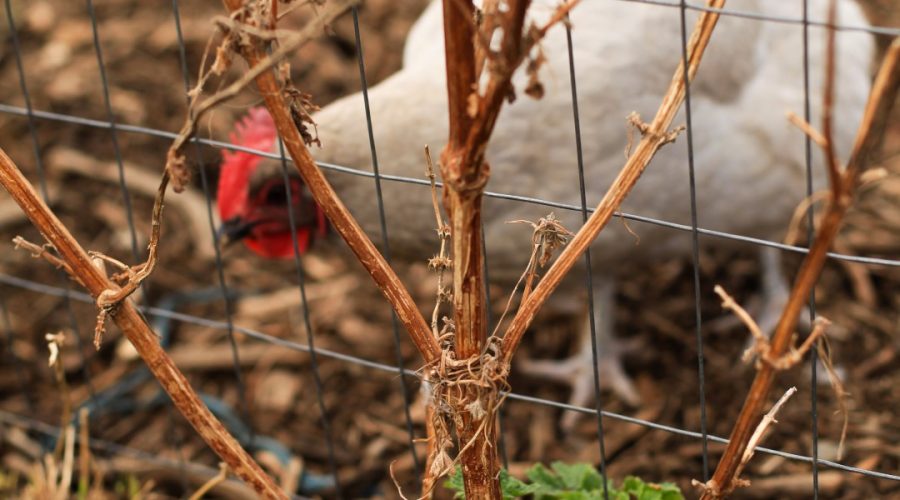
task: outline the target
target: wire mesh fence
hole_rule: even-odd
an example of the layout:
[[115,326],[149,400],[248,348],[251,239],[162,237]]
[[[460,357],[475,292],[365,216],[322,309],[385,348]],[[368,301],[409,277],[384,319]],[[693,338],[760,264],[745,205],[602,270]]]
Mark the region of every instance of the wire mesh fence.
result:
[[[207,291],[203,300],[221,303],[223,320],[213,320],[200,315],[177,312],[173,307],[158,307],[142,303],[141,310],[158,325],[157,321],[166,320],[164,330],[175,324],[190,325],[225,332],[231,356],[230,383],[237,394],[237,410],[222,411],[238,420],[233,426],[246,430],[242,439],[248,446],[263,449],[264,436],[258,436],[247,402],[247,381],[241,354],[248,342],[258,342],[308,354],[319,420],[325,446],[320,458],[326,479],[318,487],[340,497],[349,496],[337,454],[341,445],[335,442],[335,433],[346,433],[345,428],[338,429],[326,400],[329,391],[339,390],[324,382],[321,361],[328,359],[396,375],[394,390],[402,396],[403,422],[413,471],[423,467],[414,442],[419,424],[414,417],[415,393],[410,388],[420,375],[409,363],[409,356],[404,354],[402,335],[396,318],[392,318],[392,364],[317,346],[317,328],[310,314],[316,307],[308,302],[307,291],[308,279],[302,261],[308,257],[301,255],[294,235],[294,256],[290,279],[299,297],[300,328],[305,332],[305,343],[268,334],[259,329],[243,327],[236,320],[235,302],[240,295],[236,290],[240,285],[230,284],[226,272],[226,259],[221,251],[220,235],[214,211],[214,193],[207,169],[199,168],[199,187],[205,203],[208,238],[211,242],[216,282],[213,291]],[[136,123],[124,124],[115,108],[109,81],[119,76],[109,71],[103,43],[103,21],[99,22],[93,1],[87,0],[85,15],[90,24],[97,73],[100,83],[102,110],[90,110],[101,115],[102,119],[86,118],[78,107],[62,112],[36,108],[33,103],[36,90],[29,85],[27,66],[34,61],[23,47],[21,28],[15,17],[18,5],[10,0],[5,1],[10,52],[16,63],[18,95],[10,95],[10,102],[0,104],[0,111],[11,121],[25,122],[35,167],[33,175],[45,200],[53,202],[45,159],[48,144],[42,143],[40,129],[50,126],[70,126],[75,130],[99,129],[107,131],[110,148],[115,165],[121,209],[125,214],[122,220],[127,228],[126,246],[135,262],[141,262],[139,216],[135,209],[127,179],[130,174],[125,158],[130,156],[128,145],[133,135],[168,140],[175,139],[177,133]],[[610,460],[606,447],[608,421],[617,421],[677,435],[702,443],[701,462],[694,468],[696,477],[707,481],[714,458],[708,443],[725,443],[725,438],[710,434],[706,400],[709,371],[704,365],[703,355],[707,332],[702,315],[701,250],[705,238],[725,239],[752,246],[764,246],[798,254],[807,252],[803,247],[700,227],[703,213],[697,210],[694,177],[694,154],[692,142],[691,104],[689,91],[686,108],[688,155],[685,159],[691,191],[691,224],[686,224],[625,212],[618,214],[624,219],[641,224],[650,224],[689,234],[692,239],[691,266],[690,274],[693,316],[691,325],[695,338],[697,400],[690,403],[698,408],[698,427],[691,429],[627,415],[623,411],[609,411],[597,386],[595,408],[587,408],[513,392],[508,395],[509,400],[596,416],[597,455],[596,461],[605,476]],[[4,363],[20,387],[25,411],[3,411],[0,417],[7,425],[24,425],[37,432],[52,436],[60,431],[46,425],[47,413],[38,408],[37,396],[28,389],[25,363],[17,355],[13,346],[20,335],[36,335],[28,326],[11,322],[8,296],[23,291],[62,299],[61,314],[67,318],[67,328],[78,343],[80,377],[90,405],[98,411],[111,402],[108,383],[102,391],[92,386],[97,375],[90,370],[98,365],[94,356],[81,342],[84,329],[80,326],[73,303],[95,303],[89,295],[73,290],[63,273],[59,273],[54,284],[24,277],[13,267],[0,272],[0,283],[6,286],[0,300],[0,327],[4,331],[9,363]],[[337,174],[372,178],[374,195],[373,208],[379,210],[380,232],[381,249],[390,262],[392,256],[389,246],[391,227],[385,218],[381,185],[385,183],[430,184],[427,179],[384,174],[379,171],[378,150],[369,108],[367,73],[359,18],[367,12],[354,9],[351,16],[353,29],[351,53],[358,57],[359,86],[365,98],[368,140],[372,172],[354,166],[320,163],[321,167]],[[810,362],[812,377],[808,387],[811,392],[808,423],[812,438],[810,454],[762,448],[757,451],[773,456],[811,464],[812,471],[809,475],[813,494],[818,495],[820,466],[889,481],[900,481],[900,476],[892,472],[890,467],[880,469],[872,465],[859,466],[821,458],[818,452],[819,432],[817,428],[820,398],[816,394],[816,364],[814,355]],[[500,192],[488,191],[486,197],[543,206],[557,210],[580,212],[585,219],[591,211],[585,189],[581,131],[578,112],[578,87],[591,85],[579,71],[572,47],[579,42],[577,25],[574,32],[567,27],[569,82],[571,86],[576,163],[581,183],[571,189],[580,189],[581,205]],[[195,140],[194,161],[202,165],[207,148],[243,151],[264,157],[282,160],[286,183],[289,164],[284,152],[275,153],[248,148],[227,142],[201,138]],[[189,90],[193,85],[181,14],[183,7],[173,0],[170,12],[177,37],[177,63],[183,78],[183,90]],[[744,11],[737,7],[724,9],[722,14],[768,22],[794,24],[808,38],[810,27],[823,27],[823,21],[809,18],[776,18]],[[900,267],[900,259],[835,251],[828,255],[836,262],[844,262],[889,269]],[[682,17],[682,57],[686,57],[687,30],[685,16],[688,11],[704,11],[705,7],[682,2],[642,1],[637,3],[656,4],[658,8],[679,9]],[[899,36],[899,28],[840,25],[838,30],[867,32],[881,36]],[[805,117],[809,122],[813,106],[806,89]],[[154,296],[155,285],[152,278],[143,290],[144,297]],[[804,85],[809,86],[809,72],[820,70],[809,66],[805,58]],[[594,285],[587,272],[587,295],[592,301]],[[173,449],[181,448],[180,437],[168,435]],[[807,152],[807,175],[811,177],[812,156]],[[593,316],[594,307],[589,307],[591,330],[597,320]],[[812,180],[808,181],[807,195],[812,195]],[[896,463],[896,456],[884,460],[885,464]],[[162,332],[164,345],[170,342],[168,334]],[[309,492],[315,492],[313,486],[305,483]],[[292,443],[281,443],[282,447],[291,448]],[[501,415],[501,427],[508,425]],[[593,348],[595,370],[597,351]],[[505,451],[503,461],[511,461]],[[126,453],[122,448],[113,453]],[[805,194],[798,193],[798,202]],[[101,442],[92,440],[93,446]]]

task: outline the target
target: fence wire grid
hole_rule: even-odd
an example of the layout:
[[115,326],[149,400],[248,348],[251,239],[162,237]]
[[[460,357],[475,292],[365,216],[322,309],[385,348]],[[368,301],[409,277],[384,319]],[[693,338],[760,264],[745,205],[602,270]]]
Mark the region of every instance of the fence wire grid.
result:
[[[294,265],[296,286],[301,298],[303,326],[308,334],[306,344],[280,338],[235,324],[231,297],[237,296],[226,281],[210,186],[205,170],[200,168],[200,183],[205,197],[209,230],[214,246],[218,298],[225,304],[225,319],[220,321],[178,312],[168,308],[139,305],[142,312],[156,322],[175,322],[225,331],[231,347],[234,381],[241,396],[240,419],[250,421],[244,394],[246,390],[240,366],[240,350],[235,335],[309,354],[334,491],[338,497],[344,497],[335,459],[333,427],[328,418],[323,395],[326,390],[319,372],[318,358],[328,358],[382,372],[396,374],[403,399],[410,454],[417,470],[422,466],[414,445],[414,425],[410,409],[413,403],[405,379],[419,379],[418,371],[405,367],[400,348],[402,332],[395,316],[391,325],[397,364],[392,365],[315,346],[315,332],[310,320],[302,260],[294,234]],[[40,192],[45,201],[49,200],[47,176],[38,130],[42,123],[57,123],[108,130],[118,171],[121,200],[128,224],[129,245],[135,262],[143,261],[127,182],[120,138],[122,134],[137,134],[171,140],[178,136],[175,132],[119,122],[111,99],[101,33],[93,1],[86,0],[85,14],[90,21],[98,73],[102,84],[105,121],[33,108],[26,72],[27,61],[24,57],[12,0],[5,0],[8,36],[18,73],[18,83],[25,106],[0,103],[0,113],[27,122]],[[703,445],[701,478],[708,481],[710,469],[708,442],[727,443],[725,438],[707,433],[702,325],[700,302],[700,237],[728,239],[752,245],[801,254],[807,253],[807,248],[699,227],[695,192],[690,93],[689,86],[685,103],[688,152],[687,162],[691,192],[691,224],[687,225],[626,212],[616,214],[628,220],[692,234],[692,255],[699,405],[702,414],[700,431],[684,429],[604,410],[599,389],[595,384],[596,408],[586,408],[511,392],[508,399],[596,416],[601,473],[606,477],[606,453],[604,449],[604,419],[612,419],[699,440]],[[381,182],[429,185],[428,180],[380,173],[368,98],[368,81],[359,26],[360,13],[354,6],[352,13],[359,78],[364,100],[373,172],[365,171],[346,165],[319,163],[320,167],[340,174],[372,178],[380,222],[380,248],[390,263],[389,228],[384,213]],[[94,390],[72,302],[94,304],[90,295],[72,289],[61,271],[58,286],[0,272],[0,283],[8,287],[64,299],[64,307],[82,357],[82,374],[92,401],[101,401],[102,394]],[[585,194],[581,131],[578,112],[577,63],[573,54],[573,31],[566,25],[574,129],[581,196],[581,206],[532,197],[489,191],[487,197],[540,205],[561,210],[580,212],[585,220],[592,211]],[[814,497],[819,495],[818,475],[821,466],[870,477],[900,482],[900,475],[890,472],[866,469],[819,458],[818,451],[815,354],[808,363],[812,370],[810,420],[813,438],[812,455],[804,455],[758,446],[757,452],[811,464]],[[828,26],[823,21],[807,18],[807,2],[803,0],[803,18],[772,17],[730,8],[721,9],[721,15],[792,24],[804,32],[804,119],[811,120],[808,46],[809,28]],[[262,157],[281,159],[286,184],[289,161],[283,150],[273,153],[206,138],[196,138],[194,152],[199,164],[200,146],[251,153]],[[694,3],[658,0],[609,0],[623,2],[652,4],[681,11],[681,56],[686,60],[688,29],[685,12],[715,10]],[[23,367],[12,348],[15,332],[4,295],[0,293],[0,323],[12,367],[20,381],[24,381]],[[185,91],[192,86],[178,0],[171,0],[171,10],[178,40],[179,60]],[[61,435],[59,428],[22,415],[0,409],[0,423],[22,426],[51,437]],[[900,259],[860,256],[831,251],[830,259],[874,266],[900,267]],[[92,447],[114,453],[163,460],[135,449],[92,438]],[[900,36],[899,28],[841,25],[836,30],[865,32],[882,36]],[[812,194],[811,173],[811,144],[807,137],[807,195]],[[29,411],[34,414],[35,396],[21,383]],[[594,290],[590,272],[586,273],[588,291]],[[500,432],[503,462],[508,461]],[[593,307],[589,307],[591,327],[594,331]],[[596,334],[592,331],[596,369]],[[247,427],[251,443],[254,438],[254,429]],[[167,405],[170,418],[174,418],[171,407]]]

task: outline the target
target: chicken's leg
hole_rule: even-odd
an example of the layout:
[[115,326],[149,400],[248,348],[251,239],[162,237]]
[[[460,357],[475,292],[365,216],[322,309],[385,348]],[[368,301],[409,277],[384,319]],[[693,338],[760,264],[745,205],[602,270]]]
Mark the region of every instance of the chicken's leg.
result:
[[[594,303],[594,311],[597,345],[597,363],[601,385],[610,389],[630,405],[635,406],[639,404],[640,398],[632,382],[622,367],[621,356],[627,349],[613,337],[614,281],[610,278],[602,278],[595,284]],[[564,360],[524,360],[518,365],[522,371],[532,376],[541,377],[567,384],[571,387],[570,404],[578,406],[589,406],[593,400],[594,390],[593,364],[595,359],[592,350],[590,317],[587,317],[580,333],[578,351],[572,356]],[[566,412],[561,422],[562,429],[569,430],[574,426],[579,414],[574,412]]]

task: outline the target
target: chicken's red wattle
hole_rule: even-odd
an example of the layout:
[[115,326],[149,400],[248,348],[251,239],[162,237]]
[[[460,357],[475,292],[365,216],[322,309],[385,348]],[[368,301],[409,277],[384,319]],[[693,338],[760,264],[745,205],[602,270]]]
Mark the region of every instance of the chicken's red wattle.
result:
[[[312,202],[306,202],[301,188],[291,193],[291,206],[286,206],[287,200],[277,202],[252,194],[254,174],[265,158],[245,151],[223,151],[223,159],[218,187],[217,204],[224,231],[232,239],[241,239],[251,251],[265,258],[289,258],[294,256],[294,239],[290,229],[289,211],[294,211],[295,221],[301,217],[297,212],[307,207],[314,212],[309,222],[296,222],[297,247],[301,253],[307,250],[315,237],[325,235],[326,221],[320,208]],[[229,139],[236,145],[253,150],[273,151],[277,142],[277,130],[271,117],[264,107],[249,109],[248,114],[237,123]],[[276,185],[282,192],[281,179],[276,179]],[[302,186],[302,181],[295,179],[296,183]]]

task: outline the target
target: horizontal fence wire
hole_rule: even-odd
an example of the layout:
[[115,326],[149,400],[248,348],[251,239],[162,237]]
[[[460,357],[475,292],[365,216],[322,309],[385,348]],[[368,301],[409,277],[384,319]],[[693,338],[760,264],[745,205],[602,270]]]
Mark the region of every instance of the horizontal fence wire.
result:
[[[305,345],[234,324],[230,313],[224,322],[150,306],[137,306],[147,315],[230,332],[237,331],[254,340],[309,354],[315,371],[315,356],[321,356],[370,369],[421,379],[420,372],[331,350]],[[27,99],[27,88],[22,87],[26,95],[26,108],[0,103],[0,113],[28,118],[31,128],[35,119],[110,130],[114,141],[117,133],[127,132],[166,139],[175,139],[178,134],[164,130],[116,122],[109,100],[107,83],[95,23],[94,42],[103,82],[108,121],[33,109]],[[704,444],[704,478],[707,474],[705,441],[728,443],[727,439],[707,433],[704,428],[697,432],[657,423],[600,409],[599,398],[595,409],[510,392],[505,395],[512,400],[621,421],[672,434],[702,440]],[[692,225],[687,225],[630,213],[616,212],[617,216],[634,221],[692,233],[694,240],[694,264],[695,294],[699,287],[697,271],[697,239],[699,235],[730,240],[802,254],[809,252],[806,248],[747,236],[697,227],[696,213],[692,213]],[[618,0],[624,2],[649,4],[682,9],[703,12],[716,12],[724,15],[763,21],[802,25],[805,29],[830,27],[825,21],[802,18],[772,16],[733,9],[715,9],[681,0]],[[789,453],[765,447],[756,447],[758,452],[812,464],[814,481],[818,465],[873,478],[900,481],[900,475],[860,468],[817,458],[815,451],[812,456]],[[93,299],[87,294],[6,274],[0,272],[0,284],[34,292],[86,303],[94,303]],[[370,172],[347,166],[318,162],[321,168],[343,174],[373,178],[378,186],[381,181],[430,186],[427,179],[379,174],[372,143],[375,172]],[[569,211],[592,213],[592,208],[533,197],[488,191],[484,195],[490,198],[534,204]],[[51,436],[59,436],[60,428],[10,412],[0,411],[0,422],[14,423]],[[92,439],[91,447],[138,457],[158,463],[168,462],[179,467],[186,466],[183,462],[171,462],[149,453],[113,443]],[[900,259],[860,256],[831,252],[827,255],[833,259],[876,266],[900,267]],[[283,154],[251,149],[227,142],[196,138],[193,142],[216,148],[246,152],[262,157],[285,160]],[[875,35],[900,36],[900,28],[844,25],[839,24],[832,27],[840,31],[867,32]],[[132,251],[136,241],[124,179],[120,179],[131,229]],[[120,175],[124,175],[117,141],[114,145]],[[697,306],[698,350],[702,352],[698,302]],[[360,52],[359,66],[365,89],[364,63]],[[577,106],[573,66],[572,81],[573,104]],[[227,304],[229,295],[223,281],[221,295]],[[412,423],[409,419],[409,401],[406,401],[407,424],[410,432]],[[186,464],[209,472],[214,470],[201,465]],[[703,378],[702,359],[700,369],[701,399]],[[303,296],[303,313],[308,314],[309,309]],[[687,158],[686,167],[693,169],[692,158]],[[184,55],[184,41],[179,37],[180,49]],[[382,234],[387,231],[382,213]],[[222,262],[216,258],[221,278]],[[356,42],[359,49],[359,31],[356,27]],[[368,131],[371,140],[373,134],[370,121]],[[15,47],[17,56],[21,55],[17,43]],[[583,167],[579,150],[579,169]],[[686,111],[690,113],[689,94]],[[296,268],[300,273],[299,254]],[[43,170],[40,181],[45,183]],[[240,377],[240,372],[235,362],[235,369]],[[210,191],[204,190],[208,200]],[[601,455],[603,439],[600,435]]]
[[[788,251],[799,254],[809,253],[807,248],[782,243],[738,234],[702,228],[696,228],[700,235],[725,239]],[[569,211],[580,212],[581,206],[534,197],[490,191],[485,191],[485,196],[491,198],[535,204]],[[34,118],[97,128],[110,128],[109,122],[65,114],[35,110],[31,113]],[[900,259],[849,255],[836,252],[827,252],[828,257],[833,259],[863,264],[896,267],[900,267]],[[279,154],[241,146],[230,142],[207,139],[196,139],[197,143],[221,149],[244,152],[267,158],[281,160]],[[687,232],[692,232],[691,226],[636,214],[616,211],[614,215],[630,220]],[[146,127],[118,123],[115,130],[169,139],[177,139],[177,133]],[[363,177],[375,178],[375,173],[350,167],[323,162],[316,162],[322,169]],[[424,179],[384,174],[380,174],[379,178],[386,181],[430,186],[430,182]],[[28,116],[28,109],[6,104],[0,104],[0,112],[20,116]],[[442,183],[438,181],[436,186],[443,187]],[[589,207],[588,212],[593,213],[594,209]]]
[[[73,291],[6,274],[0,272],[0,284],[47,295],[62,297],[92,305],[95,301],[86,293]],[[140,311],[149,316],[164,318],[187,324],[212,328],[225,331],[228,326],[226,322],[150,306],[137,306]],[[699,439],[703,437],[701,433],[604,410],[603,417],[643,426],[650,429],[662,431],[676,435]],[[316,346],[316,354],[325,357],[380,371],[397,374],[399,367]],[[234,329],[252,339],[296,351],[308,353],[310,349],[307,345],[272,336],[256,330],[234,324]],[[596,409],[583,407],[513,392],[506,393],[509,399],[590,415],[596,415]],[[900,475],[866,469],[818,458],[817,463],[834,469],[851,472],[874,478],[900,481]],[[791,453],[759,446],[754,449],[758,452],[782,457],[802,462],[813,463],[812,457],[804,455]],[[421,374],[417,371],[404,368],[403,373],[407,376],[421,380]],[[728,439],[707,433],[708,440],[720,443],[727,443]]]
[[[761,21],[812,26],[822,28],[832,27],[827,22],[819,20],[812,20],[801,17],[771,16],[728,7],[721,9],[710,7],[700,4],[693,4],[685,1],[685,9],[694,11],[719,13],[723,16],[751,19]],[[838,23],[832,26],[837,31],[863,32],[875,35],[894,36],[900,35],[900,28],[888,27],[849,25]],[[682,8],[682,3],[677,0],[616,0],[621,2],[647,4],[677,8]],[[765,0],[773,2],[790,0]]]

